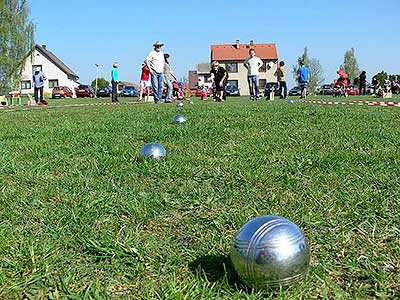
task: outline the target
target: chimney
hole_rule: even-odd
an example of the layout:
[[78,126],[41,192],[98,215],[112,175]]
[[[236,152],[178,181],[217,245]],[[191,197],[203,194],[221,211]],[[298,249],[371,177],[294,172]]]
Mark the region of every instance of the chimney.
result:
[[236,40],[236,48],[239,49],[240,47],[240,40]]
[[254,41],[252,40],[250,40],[250,46],[253,46],[254,45]]
[[44,45],[46,44],[42,45],[42,49],[43,47],[46,51],[46,45]]

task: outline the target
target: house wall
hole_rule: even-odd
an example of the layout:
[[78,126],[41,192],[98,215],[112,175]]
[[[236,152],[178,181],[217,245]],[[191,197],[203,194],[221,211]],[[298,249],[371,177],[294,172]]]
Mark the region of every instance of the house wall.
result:
[[[238,64],[238,72],[236,73],[229,72],[229,76],[228,80],[238,80],[238,87],[240,90],[240,94],[243,95],[249,95],[249,91],[247,79],[247,70],[244,66],[244,61],[236,62],[238,61],[220,61],[220,64],[225,67],[226,67],[226,63],[232,63],[237,62]],[[274,64],[268,71],[268,69],[264,72],[260,72],[259,79],[265,79],[266,83],[271,82],[277,82],[276,69],[277,71],[277,60],[263,60],[263,61],[267,63],[267,64],[272,61]]]
[[33,55],[28,57],[25,62],[25,66],[22,72],[22,76],[21,81],[31,81],[31,89],[21,89],[21,94],[33,94],[34,92],[32,79],[33,69],[32,69],[34,65],[42,65],[42,69],[47,79],[44,84],[44,92],[51,92],[53,88],[49,88],[49,80],[58,80],[58,86],[65,86],[69,87],[73,92],[78,85],[78,83],[73,80],[69,79],[67,74],[60,69],[48,59],[40,53],[35,49]]

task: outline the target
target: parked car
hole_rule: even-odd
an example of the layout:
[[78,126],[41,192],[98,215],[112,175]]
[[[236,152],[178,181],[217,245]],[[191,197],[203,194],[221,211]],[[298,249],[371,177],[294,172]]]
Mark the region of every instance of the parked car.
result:
[[238,87],[235,85],[230,85],[225,88],[226,97],[227,96],[240,96],[240,92]]
[[121,97],[134,97],[138,96],[139,91],[138,90],[135,86],[125,86],[120,94]]
[[[196,97],[201,97],[202,95],[202,87],[200,86],[198,86],[196,90]],[[208,87],[207,94],[208,97],[210,97],[211,93],[211,89],[212,88]]]
[[268,82],[265,87],[264,92],[264,96],[268,99],[269,99],[272,89],[274,89],[274,96],[279,96],[279,84],[276,82]]
[[[298,86],[297,86],[293,87],[293,88],[289,90],[289,96],[301,96],[301,88]],[[309,95],[309,92],[307,88],[307,95]]]
[[79,97],[87,97],[94,98],[95,94],[95,93],[93,89],[90,85],[79,85],[76,89],[76,96]]
[[360,95],[360,91],[358,86],[354,85],[349,85],[349,87],[347,89],[347,94],[350,95]]
[[67,98],[67,97],[71,98],[73,97],[73,93],[70,88],[69,88],[65,86],[60,86],[58,87],[54,87],[52,91],[52,99],[61,98]]
[[111,96],[111,92],[112,88],[108,86],[102,86],[97,89],[97,91],[96,96],[99,97],[109,97]]
[[323,84],[319,90],[319,95],[332,95],[333,93],[333,84],[325,84],[324,86]]

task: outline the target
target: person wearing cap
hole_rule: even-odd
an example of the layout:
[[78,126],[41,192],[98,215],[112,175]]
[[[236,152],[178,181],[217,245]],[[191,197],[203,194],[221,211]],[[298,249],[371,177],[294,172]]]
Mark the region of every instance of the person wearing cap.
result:
[[112,93],[112,102],[119,102],[118,99],[118,91],[117,93],[118,79],[119,76],[118,71],[118,63],[114,62],[113,67],[111,73]]
[[170,65],[169,60],[170,55],[168,54],[164,54],[165,61],[164,68],[164,79],[167,87],[165,103],[172,103],[172,94],[173,88],[172,84],[177,80],[175,75],[172,70]]
[[157,41],[153,44],[154,48],[148,55],[145,61],[146,64],[150,70],[151,76],[151,81],[155,103],[159,103],[162,99],[162,95],[164,76],[164,70],[165,60],[164,55],[161,49],[164,44],[159,41]]

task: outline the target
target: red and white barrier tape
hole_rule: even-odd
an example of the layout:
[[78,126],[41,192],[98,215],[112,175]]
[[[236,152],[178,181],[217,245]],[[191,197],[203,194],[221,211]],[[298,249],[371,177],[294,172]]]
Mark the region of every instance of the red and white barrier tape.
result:
[[107,102],[103,102],[101,103],[92,103],[76,104],[54,105],[50,105],[28,106],[17,106],[13,107],[7,106],[0,106],[0,113],[3,112],[7,112],[28,111],[35,110],[48,109],[58,108],[71,107],[77,107],[98,106],[104,106],[121,105],[119,104],[126,105],[140,104],[144,102],[133,102],[117,103]]
[[400,102],[377,101],[330,101],[310,100],[301,100],[302,103],[311,104],[333,105],[363,105],[374,106],[393,107],[400,107]]

